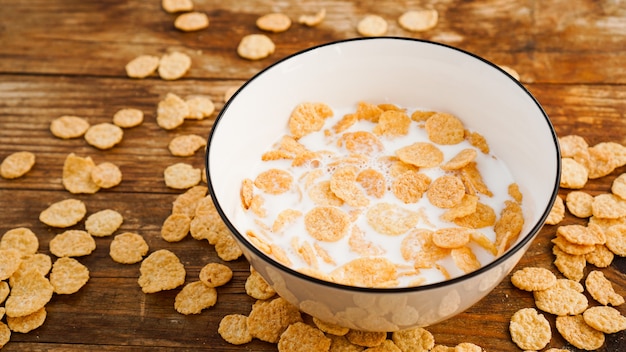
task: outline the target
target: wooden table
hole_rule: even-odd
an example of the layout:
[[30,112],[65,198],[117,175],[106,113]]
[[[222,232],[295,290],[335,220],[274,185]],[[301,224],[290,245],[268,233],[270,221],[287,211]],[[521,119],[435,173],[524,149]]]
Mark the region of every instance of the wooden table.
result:
[[[173,28],[174,15],[164,12],[159,0],[141,1],[107,0],[0,0],[0,160],[13,152],[25,150],[37,154],[37,164],[25,177],[13,180],[0,179],[0,234],[19,226],[29,227],[40,237],[40,252],[49,253],[48,242],[60,230],[43,225],[37,217],[51,203],[71,197],[85,201],[89,213],[108,208],[117,210],[126,218],[120,230],[141,233],[148,241],[151,251],[167,247],[180,257],[187,271],[187,281],[195,280],[202,265],[219,260],[212,245],[189,238],[175,244],[160,239],[160,226],[171,210],[171,202],[182,192],[165,187],[162,170],[179,160],[203,167],[203,153],[182,159],[171,155],[166,147],[173,136],[192,133],[207,136],[217,113],[202,121],[188,121],[174,131],[165,131],[155,124],[156,105],[169,91],[183,96],[199,94],[211,96],[219,112],[226,89],[239,85],[264,67],[296,51],[325,42],[358,36],[355,28],[358,20],[367,14],[381,14],[389,23],[388,34],[426,39],[451,44],[517,70],[524,84],[545,108],[559,135],[580,134],[592,145],[604,141],[626,142],[626,0],[553,0],[427,1],[440,13],[438,26],[424,33],[411,33],[399,28],[396,19],[406,10],[417,8],[421,2],[389,0],[340,1],[194,0],[196,9],[209,14],[210,28],[188,34]],[[244,293],[244,283],[248,274],[248,263],[243,259],[227,263],[234,271],[233,281],[218,289],[218,304],[198,315],[183,316],[174,310],[173,302],[178,290],[143,295],[137,283],[139,264],[123,265],[113,262],[107,253],[112,237],[96,238],[97,248],[91,255],[78,259],[90,269],[91,279],[76,295],[55,295],[47,307],[48,315],[45,325],[27,334],[14,333],[3,351],[165,350],[276,351],[276,346],[256,340],[244,346],[230,346],[217,334],[217,326],[222,316],[232,313],[248,314],[254,301]],[[533,306],[532,294],[515,289],[507,278],[483,301],[455,318],[428,328],[438,343],[452,346],[469,340],[489,351],[517,351],[508,334],[509,318],[518,309]],[[104,152],[88,145],[83,139],[60,140],[49,132],[50,120],[65,114],[85,117],[90,123],[110,122],[115,111],[129,107],[141,109],[146,115],[143,125],[126,130],[121,144]],[[247,61],[237,56],[236,45],[245,34],[259,33],[254,21],[263,14],[279,10],[296,20],[302,13],[312,14],[325,7],[326,20],[312,29],[295,23],[287,32],[269,35],[277,45],[274,55],[261,61]],[[111,161],[120,167],[125,178],[119,186],[90,195],[71,195],[61,186],[62,163],[69,152],[92,157],[96,163]],[[123,66],[140,54],[160,55],[171,50],[186,52],[192,59],[192,67],[182,79],[167,82],[155,76],[140,80],[127,78]],[[546,225],[518,267],[534,265],[553,268],[550,242],[556,227]],[[610,268],[602,269],[619,294],[626,295],[626,260],[617,257]],[[608,176],[590,182],[586,189],[593,194],[608,191],[613,178],[626,171],[623,167]],[[626,333],[610,334],[602,351],[626,350]],[[550,317],[554,335],[549,347],[569,346],[558,334]],[[570,214],[563,223],[576,222]],[[73,228],[84,229],[83,221]]]

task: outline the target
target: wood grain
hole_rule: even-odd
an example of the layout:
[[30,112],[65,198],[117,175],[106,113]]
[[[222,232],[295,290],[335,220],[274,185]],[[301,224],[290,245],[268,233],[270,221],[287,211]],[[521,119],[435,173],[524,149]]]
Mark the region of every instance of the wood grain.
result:
[[[26,150],[36,153],[37,165],[24,177],[13,180],[0,179],[0,234],[19,226],[29,227],[39,236],[41,252],[48,253],[48,242],[61,230],[48,227],[37,220],[40,212],[53,202],[70,197],[85,201],[89,213],[108,208],[118,210],[125,218],[121,230],[142,233],[153,250],[167,248],[178,254],[187,270],[187,282],[195,280],[204,263],[221,262],[211,244],[189,238],[175,244],[160,239],[160,226],[171,210],[171,203],[180,192],[164,186],[163,169],[181,160],[203,168],[203,153],[186,158],[172,157],[166,146],[175,135],[193,133],[206,137],[222,105],[225,90],[240,85],[267,66],[302,49],[335,40],[355,37],[357,21],[367,14],[379,14],[389,22],[389,35],[432,40],[455,46],[519,71],[523,85],[535,96],[550,117],[558,135],[579,134],[592,145],[606,140],[626,144],[626,29],[626,3],[622,0],[538,0],[434,1],[367,0],[353,1],[309,0],[251,1],[193,0],[197,10],[206,12],[211,21],[209,29],[186,34],[173,28],[174,15],[163,12],[159,0],[140,1],[0,0],[0,160],[14,151]],[[120,265],[111,260],[107,251],[112,238],[96,238],[97,250],[79,260],[91,270],[90,282],[75,295],[56,295],[47,307],[48,317],[43,326],[28,334],[15,333],[2,351],[171,351],[277,351],[276,346],[256,340],[244,346],[229,345],[217,335],[217,326],[224,315],[234,313],[248,314],[254,300],[245,294],[244,284],[250,268],[244,259],[227,263],[234,271],[233,281],[218,289],[218,304],[198,315],[182,316],[172,308],[176,290],[146,295],[138,287],[139,265]],[[438,343],[452,346],[465,341],[476,343],[488,351],[517,351],[508,334],[508,320],[517,309],[533,306],[532,294],[515,289],[507,279],[482,301],[455,318],[429,327]],[[143,125],[125,130],[122,143],[105,152],[89,146],[83,139],[59,140],[49,132],[50,120],[62,115],[81,115],[91,123],[110,122],[116,110],[129,107],[141,109],[146,116]],[[269,34],[278,48],[271,57],[258,61],[243,60],[235,54],[239,39],[247,34],[260,32],[254,25],[256,18],[269,12],[282,11],[295,20],[300,14],[311,14],[324,7],[328,13],[324,22],[313,29],[295,23],[286,33]],[[69,152],[117,164],[125,176],[120,186],[91,195],[70,195],[61,184],[62,163]],[[169,91],[183,96],[206,95],[212,98],[218,111],[204,121],[187,121],[175,131],[165,131],[155,124],[156,105]],[[139,54],[159,55],[178,49],[192,56],[192,69],[178,81],[164,81],[155,76],[136,81],[125,76],[124,65]],[[440,20],[434,30],[418,34],[404,31],[395,21],[404,11],[424,6],[438,9]],[[518,266],[537,265],[553,269],[550,242],[556,227],[546,225]],[[612,266],[603,270],[621,295],[626,295],[626,259],[617,257]],[[606,177],[591,181],[586,189],[593,194],[608,191],[613,178],[626,171],[622,167]],[[626,351],[626,333],[608,335],[601,352]],[[550,346],[575,350],[556,333],[554,318],[548,315],[554,334]],[[569,215],[563,223],[581,222]],[[83,221],[73,228],[84,228]]]

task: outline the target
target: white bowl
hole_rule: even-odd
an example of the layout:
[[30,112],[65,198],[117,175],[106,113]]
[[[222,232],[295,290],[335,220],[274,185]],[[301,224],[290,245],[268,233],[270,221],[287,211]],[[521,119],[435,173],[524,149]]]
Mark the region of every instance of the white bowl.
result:
[[[384,37],[380,38],[362,38],[329,43],[300,52],[276,63],[249,80],[228,102],[219,115],[209,136],[206,159],[208,184],[218,210],[251,264],[275,289],[280,295],[307,313],[320,319],[355,329],[374,331],[392,331],[434,324],[464,311],[485,296],[506,277],[521,258],[544,223],[558,191],[560,168],[560,155],[556,135],[548,117],[533,96],[517,81],[495,65],[475,55],[446,45],[413,39]],[[323,102],[332,107],[351,107],[361,100],[410,107],[421,101],[428,109],[447,112],[460,116],[467,128],[481,133],[488,141],[492,153],[504,161],[524,195],[522,206],[526,223],[515,244],[503,255],[474,272],[442,282],[409,288],[361,288],[327,282],[301,274],[275,261],[247,241],[242,224],[234,220],[237,208],[241,207],[240,192],[241,181],[252,173],[260,158],[285,132],[290,113],[297,104],[306,101]]]

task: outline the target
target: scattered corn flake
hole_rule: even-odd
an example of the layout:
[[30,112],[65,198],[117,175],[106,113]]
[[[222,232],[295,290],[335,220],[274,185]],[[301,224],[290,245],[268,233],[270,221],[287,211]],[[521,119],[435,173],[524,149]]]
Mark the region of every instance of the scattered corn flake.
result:
[[548,216],[546,219],[545,223],[551,225],[555,225],[559,223],[564,219],[565,215],[565,205],[563,199],[559,194],[557,196]]
[[201,169],[194,168],[192,165],[185,163],[177,163],[167,167],[164,171],[164,179],[166,186],[175,189],[186,189],[190,188],[199,184],[201,179]]
[[200,314],[202,310],[212,307],[217,301],[217,292],[215,288],[207,286],[202,281],[196,281],[185,285],[179,293],[175,296],[174,306],[177,312],[184,315],[195,314]]
[[[12,287],[14,285],[15,281],[19,280],[24,273],[31,270],[35,270],[42,274],[42,275],[47,276],[50,271],[52,267],[52,261],[50,256],[46,254],[42,253],[35,253],[37,254],[23,256],[20,263],[19,268],[13,273],[9,279],[9,283]],[[0,295],[0,302],[3,301],[1,293]]]
[[90,276],[88,268],[75,259],[67,257],[60,257],[53,264],[49,279],[54,289],[54,293],[59,294],[72,294],[78,292],[88,281]]
[[624,303],[624,297],[616,293],[610,281],[605,276],[603,272],[598,270],[594,270],[589,273],[585,281],[585,285],[588,293],[598,302],[603,305],[611,304],[613,306],[617,306]]
[[493,194],[483,180],[482,175],[479,170],[476,162],[470,162],[464,167],[460,171],[460,176],[469,191],[467,192],[470,194],[480,193],[485,195],[489,197],[493,197]]
[[283,13],[270,13],[259,17],[256,21],[256,25],[259,29],[270,32],[277,33],[283,32],[288,30],[291,26],[292,22],[288,16]]
[[157,68],[159,67],[160,59],[159,57],[151,55],[139,55],[130,61],[126,64],[125,69],[127,76],[131,78],[137,78],[141,79],[149,76],[156,72]]
[[443,152],[432,143],[422,142],[417,142],[396,150],[396,155],[401,161],[418,167],[422,167],[426,168],[439,166],[443,160],[444,156]]
[[[462,198],[460,203],[453,207],[448,209],[441,215],[441,219],[447,221],[453,221],[456,219],[466,217],[473,214],[479,215],[479,213],[476,213],[478,208],[478,196],[468,194],[464,194],[463,198]],[[495,211],[493,214],[493,221],[495,224]],[[469,218],[464,219],[469,223]],[[466,227],[477,228],[474,226],[468,226]]]
[[557,246],[560,250],[568,254],[573,255],[584,255],[592,252],[595,250],[595,246],[591,245],[581,245],[572,243],[568,241],[564,238],[560,236],[557,236],[550,241]]
[[28,228],[24,227],[19,227],[8,230],[4,233],[0,239],[0,249],[7,249],[11,248],[16,249],[24,256],[30,255],[34,255],[37,251],[39,247],[39,242],[38,238],[34,232]]
[[276,233],[280,232],[287,226],[292,223],[298,218],[302,216],[302,214],[300,211],[292,209],[285,209],[278,214],[272,226],[272,232]]
[[323,332],[314,327],[301,322],[295,322],[287,327],[287,328],[280,336],[277,346],[279,351],[286,352],[306,351],[315,352],[324,352],[329,351],[331,344],[331,340],[325,336]]
[[188,115],[184,118],[188,119],[192,119],[201,120],[212,115],[215,110],[215,106],[212,100],[207,96],[194,96],[189,98],[185,101],[188,106],[189,110]]
[[611,334],[626,330],[626,318],[615,308],[604,306],[589,307],[583,314],[583,318],[586,323],[593,328],[606,334]]
[[551,329],[548,320],[534,308],[522,308],[514,313],[510,320],[509,329],[513,341],[521,350],[541,350],[551,341]]
[[172,252],[166,249],[162,249],[154,252],[143,260],[140,267],[140,276],[137,281],[144,293],[154,293],[164,290],[168,290],[176,288],[184,284],[186,272],[184,267],[177,256]]
[[384,254],[385,250],[380,246],[371,241],[366,238],[364,233],[358,226],[354,225],[349,238],[348,243],[350,250],[362,256],[375,256]]
[[586,350],[595,350],[601,347],[605,341],[605,334],[593,328],[586,323],[582,315],[567,315],[565,316],[558,316],[556,319],[556,328],[564,339],[575,347]]
[[468,246],[462,246],[464,247],[452,248],[450,254],[456,266],[460,269],[465,273],[469,273],[474,271],[480,269],[481,265],[473,251]]
[[222,286],[229,282],[233,278],[233,273],[231,269],[227,266],[223,264],[217,263],[207,263],[201,270],[199,274],[199,280],[209,287],[217,287]]
[[329,106],[323,103],[305,102],[297,105],[291,113],[289,118],[288,125],[292,137],[296,140],[312,132],[318,131],[322,129],[326,118],[333,116],[334,112]]
[[451,227],[447,228],[440,228],[434,231],[432,238],[433,243],[440,248],[449,249],[462,247],[469,243],[472,231],[470,229],[458,227]]
[[11,289],[10,295],[5,302],[5,312],[7,317],[23,317],[34,313],[45,306],[51,300],[53,293],[53,287],[47,278],[39,272],[33,269],[26,272],[21,276],[19,280],[15,280],[14,284]]
[[238,91],[240,87],[238,86],[231,86],[233,87],[229,87],[224,91],[223,98],[223,102],[226,103],[227,103],[234,94]]
[[141,110],[133,108],[124,108],[119,110],[114,114],[113,119],[113,123],[118,126],[122,128],[130,128],[138,126],[142,123],[144,118],[144,114]]
[[402,352],[402,350],[391,340],[387,339],[384,341],[379,345],[365,349],[364,352]]
[[246,280],[245,285],[245,290],[247,295],[258,300],[266,300],[276,295],[276,292],[267,282],[260,274],[260,273],[251,267],[250,270],[250,274]]
[[38,327],[42,326],[46,319],[47,313],[45,307],[43,307],[38,310],[28,315],[20,317],[7,317],[7,324],[10,330],[14,332],[27,333],[38,328]]
[[300,310],[282,297],[278,297],[267,301],[260,300],[254,303],[248,317],[248,330],[252,336],[263,341],[273,343],[277,343],[281,335],[291,324],[303,321]]
[[189,232],[190,228],[191,218],[187,215],[178,213],[174,213],[169,215],[164,221],[161,228],[161,238],[168,242],[178,242],[185,238]]
[[351,329],[345,336],[350,342],[356,345],[366,347],[373,347],[377,346],[381,344],[385,341],[387,337],[387,333],[383,332],[363,331]]
[[592,252],[585,254],[585,258],[586,262],[595,266],[599,268],[605,268],[610,266],[614,258],[614,253],[610,251],[606,245],[602,244],[597,244]]
[[0,321],[0,348],[4,347],[10,340],[11,335],[11,331],[9,327],[7,325]]
[[[496,214],[494,210],[488,205],[480,202],[476,202],[475,211],[468,215],[457,217],[452,221],[458,226],[477,229],[492,226],[496,223]],[[518,227],[516,227],[511,230],[516,230],[512,232],[512,234],[517,231]],[[505,229],[499,227],[500,231],[504,232]],[[512,220],[515,217],[511,215]],[[512,222],[511,226],[514,224]]]
[[433,28],[437,25],[438,21],[438,12],[434,9],[421,9],[419,10],[414,10],[408,11],[404,13],[398,18],[398,22],[402,28],[412,32],[417,32],[426,31]]
[[426,174],[415,171],[406,171],[394,179],[391,188],[394,195],[400,200],[406,204],[418,202],[431,185],[431,179]]
[[434,111],[424,110],[415,110],[411,115],[411,119],[416,122],[425,122],[429,118],[438,112]]
[[125,232],[114,237],[110,244],[109,253],[110,256],[115,262],[123,264],[133,264],[142,261],[143,257],[148,253],[149,247],[147,243],[141,235],[131,232]]
[[254,182],[247,178],[242,181],[242,183],[240,191],[240,196],[243,208],[248,210],[250,206],[252,201],[254,189]]
[[366,120],[375,123],[379,122],[379,118],[383,111],[380,107],[374,104],[369,103],[362,101],[358,102],[355,114],[357,115],[358,120]]
[[556,276],[548,269],[540,267],[527,267],[515,271],[511,277],[511,281],[514,286],[522,290],[529,291],[539,291],[548,289],[556,284],[557,280]]
[[405,111],[391,110],[385,110],[379,117],[378,123],[374,126],[373,130],[374,134],[389,137],[396,137],[408,135],[411,120]]
[[287,191],[291,188],[293,180],[292,175],[288,172],[281,169],[277,169],[273,168],[265,171],[258,174],[254,181],[254,185],[261,190],[266,193],[271,194],[281,194]]
[[584,255],[575,255],[569,254],[563,251],[557,246],[553,246],[553,252],[556,258],[555,257],[554,263],[558,270],[567,278],[574,281],[578,282],[583,278],[584,274],[584,270],[586,266],[586,261]]
[[329,242],[334,242],[344,237],[348,232],[351,223],[348,214],[339,208],[327,206],[322,206],[314,208],[305,214],[304,219],[305,228],[312,237],[320,241]]
[[366,213],[367,221],[377,232],[388,235],[401,235],[417,225],[420,219],[420,214],[403,208],[397,205],[390,203],[378,203],[369,208]]
[[348,333],[350,329],[333,323],[327,322],[313,316],[312,320],[314,324],[318,329],[327,334],[331,334],[337,336],[343,336]]
[[479,231],[472,231],[471,234],[471,241],[474,242],[484,249],[491,253],[494,257],[498,255],[498,250],[493,241],[483,233]]
[[[573,287],[581,286],[578,282],[566,279],[558,279],[555,285],[545,290],[538,291],[534,291],[533,294],[537,308],[545,312],[559,316],[580,314],[586,310],[588,306],[588,301],[582,290],[574,289]],[[572,284],[578,284],[577,286]]]
[[110,149],[122,141],[123,137],[123,131],[120,127],[116,125],[111,123],[106,122],[90,126],[85,133],[84,137],[87,143],[99,149],[104,150]]
[[66,115],[53,119],[50,125],[50,130],[52,134],[56,137],[63,139],[67,139],[76,138],[83,136],[90,126],[90,125],[84,118],[75,116]]
[[335,335],[331,334],[325,334],[331,341],[331,347],[329,352],[360,352],[365,350],[365,347],[356,345],[350,342],[344,335],[340,336]]
[[91,177],[94,183],[98,186],[106,189],[111,188],[120,184],[123,177],[121,171],[118,166],[110,162],[104,162],[97,165],[92,169],[91,173]]
[[22,254],[18,249],[14,248],[9,248],[5,249],[0,249],[0,280],[5,280],[9,278],[19,269],[21,261]]
[[587,182],[589,177],[589,173],[587,169],[581,164],[572,158],[563,157],[562,160],[562,167],[561,172],[560,187],[564,188],[573,189],[581,189],[585,186]]
[[439,112],[428,118],[425,123],[425,129],[428,134],[428,138],[434,143],[444,145],[454,145],[463,141],[465,136],[464,127],[462,122],[458,118],[451,114]]
[[606,240],[605,245],[616,255],[623,257],[626,257],[626,225],[622,224],[617,224],[609,227],[605,232]]
[[[0,281],[0,303],[3,303],[8,296],[10,292],[10,287],[8,282],[4,281]],[[0,320],[2,319],[0,316]]]
[[379,172],[371,168],[360,171],[357,175],[356,180],[361,186],[365,191],[367,195],[373,197],[378,198],[382,198],[386,190],[386,180],[384,176]]
[[194,11],[181,14],[175,19],[174,23],[174,27],[182,31],[187,32],[196,31],[210,27],[209,26],[209,19],[207,15],[202,12]]
[[222,260],[227,261],[232,261],[238,259],[243,254],[241,249],[237,243],[232,235],[228,232],[217,238],[217,242],[215,244],[215,249],[218,255]]
[[324,19],[326,15],[326,10],[327,9],[323,8],[314,14],[306,14],[300,15],[298,19],[298,23],[305,25],[309,27],[313,27],[319,25]]
[[240,42],[237,48],[237,52],[240,57],[250,60],[259,60],[267,57],[274,53],[275,49],[275,44],[267,35],[263,34],[250,34],[243,37]]
[[248,326],[248,317],[240,314],[230,314],[225,316],[221,319],[217,330],[220,336],[227,342],[234,345],[241,345],[252,341],[252,336],[249,331]]
[[452,175],[444,175],[437,178],[431,183],[426,192],[426,194],[431,204],[439,208],[452,208],[460,204],[465,194],[465,188],[463,183],[459,177]]
[[471,162],[474,162],[477,156],[476,150],[472,148],[467,148],[462,150],[458,153],[451,159],[441,166],[441,170],[449,171],[458,170],[466,166]]
[[180,52],[170,52],[172,53],[164,54],[160,59],[158,69],[158,73],[161,78],[165,80],[176,80],[180,78],[185,75],[190,68],[192,63],[191,59],[187,54]]
[[430,351],[435,345],[435,340],[433,335],[427,330],[421,327],[392,332],[391,337],[392,341],[403,351],[424,352]]
[[609,174],[615,170],[616,164],[610,151],[602,148],[598,148],[595,146],[588,148],[589,158],[587,166],[589,171],[588,179],[596,179],[605,176]]
[[626,146],[615,142],[602,142],[597,144],[592,148],[594,149],[606,152],[610,154],[613,165],[616,168],[626,165]]
[[161,3],[163,8],[166,12],[173,13],[193,10],[193,0],[162,0]]
[[96,248],[96,243],[93,237],[88,232],[81,230],[68,230],[60,234],[55,235],[49,243],[49,249],[52,254],[58,257],[76,257],[90,255]]
[[180,135],[172,139],[168,145],[168,148],[171,154],[175,156],[192,156],[195,152],[204,147],[205,147],[207,142],[206,139],[198,135],[192,134],[186,135]]
[[341,284],[360,287],[375,287],[379,288],[388,287],[395,287],[397,284],[398,274],[396,265],[384,257],[360,257],[352,260],[335,269],[331,272],[331,276],[334,281]]
[[587,150],[589,146],[585,139],[578,135],[569,135],[565,136],[562,136],[558,138],[559,143],[561,151],[562,158],[572,158]]
[[94,167],[96,166],[91,157],[80,157],[71,152],[66,158],[64,162],[62,176],[62,183],[65,189],[74,194],[95,194],[100,188],[93,180],[91,176]]
[[505,252],[515,241],[518,237],[523,227],[524,221],[522,210],[519,204],[511,201],[505,201],[505,206],[500,215],[500,219],[497,220],[494,226],[494,230],[496,234],[496,245],[498,249],[498,253],[501,254]]
[[83,219],[87,212],[85,204],[81,201],[77,199],[67,199],[53,203],[39,214],[39,220],[43,223],[49,226],[61,228],[64,228],[72,226],[76,224]]
[[583,191],[572,191],[567,194],[565,201],[566,206],[568,211],[573,215],[579,218],[588,218],[593,215],[592,208],[592,204],[595,198],[590,194]]
[[205,196],[198,204],[196,208],[196,213],[190,226],[190,231],[193,238],[197,240],[207,239],[210,244],[215,245],[220,237],[226,236],[230,236],[229,231],[216,209],[210,196]]
[[621,218],[626,216],[626,200],[622,199],[615,195],[608,193],[604,193],[595,196],[592,205],[592,214],[598,218],[613,219]]
[[[195,217],[198,207],[205,198],[208,190],[209,189],[205,186],[198,185],[200,186],[194,186],[190,188],[182,194],[178,195],[172,204],[172,214],[182,214],[186,215],[191,218]],[[211,199],[209,197],[208,201],[212,203]]]
[[471,132],[466,130],[464,133],[465,139],[473,146],[479,149],[482,153],[487,154],[491,151],[488,144],[484,136],[477,132]]
[[36,158],[34,154],[30,152],[24,151],[16,152],[9,155],[0,163],[0,176],[6,179],[14,179],[23,176],[31,170],[35,163]]
[[110,209],[105,209],[89,215],[85,222],[85,230],[91,235],[95,237],[104,237],[112,235],[123,223],[123,216],[117,211]]
[[386,20],[382,16],[371,14],[364,17],[358,22],[357,27],[357,31],[360,35],[368,37],[381,36],[385,35],[387,33],[388,25]]
[[557,236],[561,236],[569,242],[576,244],[584,245],[588,245],[603,244],[605,241],[604,233],[600,230],[597,230],[599,226],[588,226],[576,224],[567,225],[559,226],[556,232]]
[[157,110],[157,118],[156,116],[157,124],[162,128],[168,130],[174,129],[182,125],[186,117],[190,115],[189,107],[186,102],[177,95],[173,93],[168,93],[165,98],[158,103]]
[[348,151],[355,154],[370,155],[379,153],[383,151],[383,145],[377,136],[372,133],[365,131],[357,131],[344,133],[338,141],[338,145],[345,148]]

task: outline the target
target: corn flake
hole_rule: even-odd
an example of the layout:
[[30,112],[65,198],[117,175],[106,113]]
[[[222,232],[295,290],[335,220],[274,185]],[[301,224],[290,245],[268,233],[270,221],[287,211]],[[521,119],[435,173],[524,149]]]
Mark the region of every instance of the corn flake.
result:
[[292,186],[293,178],[289,172],[279,169],[272,169],[262,172],[256,177],[254,181],[254,185],[261,190],[269,194],[280,194],[285,192],[289,190]]
[[189,105],[177,95],[173,93],[168,93],[165,98],[158,103],[156,120],[158,125],[165,130],[172,130],[182,125],[186,117],[189,116]]
[[174,306],[177,312],[185,315],[194,314],[199,314],[204,309],[212,307],[217,301],[217,292],[215,288],[207,286],[202,281],[196,281],[185,285],[179,293],[175,296]]
[[136,233],[126,232],[115,236],[110,244],[109,253],[110,256],[115,262],[123,264],[133,264],[142,261],[143,257],[148,253],[149,247],[147,243],[142,236]]
[[513,341],[521,350],[541,350],[551,341],[551,330],[550,325],[547,319],[533,308],[523,308],[514,313],[510,320],[509,329]]
[[72,294],[80,290],[89,280],[89,272],[88,268],[73,258],[63,257],[56,260],[52,267],[49,280],[54,288],[54,293],[59,294]]
[[39,220],[45,224],[53,227],[64,228],[72,226],[76,224],[83,219],[86,214],[86,206],[82,201],[75,199],[66,199],[52,204],[40,213]]
[[26,151],[22,151],[13,153],[6,157],[0,164],[0,176],[7,179],[11,179],[18,178],[24,175],[30,171],[35,163],[35,154]]
[[616,306],[623,304],[625,300],[622,296],[615,292],[612,284],[605,276],[603,272],[596,270],[589,273],[585,281],[585,285],[588,293],[597,301],[601,304],[605,306],[609,304]]
[[233,278],[233,273],[231,269],[227,266],[223,264],[217,263],[207,263],[201,270],[199,274],[199,280],[209,287],[217,287],[222,286],[229,282]]
[[29,270],[22,275],[19,280],[15,280],[14,284],[11,289],[10,295],[5,302],[5,314],[9,317],[23,317],[32,314],[41,309],[49,302],[53,294],[53,287],[47,278],[39,272],[35,270]]
[[357,31],[360,35],[368,37],[379,36],[385,35],[387,31],[388,27],[386,20],[382,17],[378,15],[367,15],[360,20],[357,25]]
[[[28,315],[21,317],[7,317],[7,324],[10,330],[16,332],[23,333],[27,333],[38,328],[43,325],[47,316],[47,313],[44,306],[42,308]],[[0,347],[2,345],[0,342]]]
[[290,18],[286,15],[282,13],[270,13],[259,17],[256,21],[256,25],[259,29],[270,32],[277,33],[287,31],[290,27],[292,22]]
[[103,162],[93,167],[91,173],[91,177],[94,183],[99,187],[107,189],[116,186],[120,184],[123,178],[122,173],[118,166],[110,162]]
[[177,256],[172,252],[166,249],[162,249],[154,252],[143,260],[140,267],[140,276],[138,279],[138,283],[144,293],[154,293],[164,290],[168,290],[176,288],[184,284],[186,272],[184,267]]
[[583,320],[591,327],[606,334],[611,334],[626,330],[626,318],[615,308],[603,306],[598,306],[587,309],[583,314]]
[[438,12],[434,9],[421,9],[419,10],[414,10],[408,11],[404,13],[398,18],[398,22],[402,28],[412,32],[417,32],[426,31],[433,28],[437,25],[438,19]]
[[420,215],[416,213],[400,207],[394,204],[388,203],[379,203],[367,209],[367,221],[377,232],[388,235],[401,235],[417,225],[420,219]]
[[292,324],[298,322],[302,322],[302,317],[299,310],[282,297],[278,297],[268,301],[259,300],[253,305],[248,317],[248,328],[250,335],[260,340],[272,343],[277,343],[283,332]]
[[84,138],[87,143],[99,149],[104,150],[109,149],[113,147],[122,141],[123,135],[123,131],[120,127],[116,125],[111,123],[106,122],[90,126],[84,134]]
[[243,37],[240,42],[237,48],[237,52],[240,57],[250,60],[259,60],[267,57],[274,53],[275,49],[275,45],[273,41],[267,36],[263,34],[250,34]]
[[296,140],[312,132],[318,131],[322,129],[326,118],[333,116],[333,110],[328,105],[321,103],[306,102],[297,105],[292,112],[288,122],[288,126],[291,134]]
[[220,321],[217,331],[222,338],[229,343],[235,345],[243,345],[253,340],[248,328],[248,317],[240,314],[230,314],[223,317]]
[[113,123],[118,126],[122,128],[130,128],[138,126],[142,123],[144,118],[144,114],[142,110],[131,108],[125,108],[119,110],[114,114],[113,119]]
[[206,146],[207,141],[202,137],[198,135],[192,134],[182,135],[175,137],[168,143],[168,148],[171,154],[175,156],[190,156],[194,155],[196,151]]
[[19,251],[23,256],[34,255],[37,251],[39,247],[39,241],[36,235],[29,228],[23,227],[19,227],[17,228],[11,229],[5,232],[0,239],[0,250],[13,248]]
[[90,126],[90,124],[82,117],[67,115],[66,115],[53,119],[50,125],[50,130],[52,134],[56,137],[63,139],[68,139],[77,138],[83,136]]
[[419,167],[424,167],[426,168],[439,166],[443,160],[444,156],[440,149],[431,143],[423,142],[417,142],[415,143],[396,150],[396,155],[401,161]]
[[167,167],[164,171],[164,179],[166,186],[175,189],[187,189],[200,184],[202,170],[195,168],[191,165],[186,163],[177,163]]
[[600,331],[594,329],[585,322],[582,315],[567,315],[565,316],[558,316],[556,319],[556,328],[566,341],[578,348],[586,350],[595,350],[601,347],[605,341],[605,335]]
[[174,24],[175,28],[185,32],[197,31],[203,29],[208,28],[209,24],[209,19],[206,14],[201,12],[194,11],[181,14],[175,19]]
[[80,157],[71,152],[66,158],[64,162],[62,176],[62,183],[65,189],[74,194],[78,194],[82,193],[87,194],[95,194],[100,188],[93,180],[91,174],[95,166],[96,166],[91,157]]
[[76,257],[90,255],[96,248],[96,243],[93,237],[88,232],[81,230],[68,230],[60,234],[55,235],[49,243],[50,252],[57,257]]
[[160,77],[165,80],[176,80],[184,76],[191,66],[191,58],[187,54],[180,52],[174,52],[163,55],[160,59],[159,65],[157,70]]
[[159,67],[160,59],[159,57],[151,55],[139,55],[127,63],[125,67],[125,70],[128,77],[141,79],[149,76],[156,72],[157,68]]

